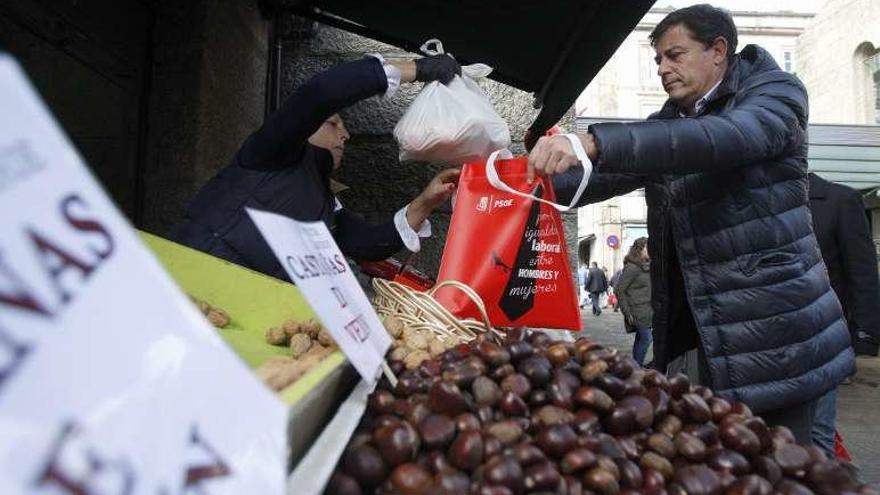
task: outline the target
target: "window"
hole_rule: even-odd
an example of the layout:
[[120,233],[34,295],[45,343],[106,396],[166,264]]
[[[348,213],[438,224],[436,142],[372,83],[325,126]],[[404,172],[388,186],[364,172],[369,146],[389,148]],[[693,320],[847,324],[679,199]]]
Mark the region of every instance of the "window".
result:
[[639,52],[640,73],[639,77],[641,86],[646,87],[661,86],[660,78],[657,74],[658,67],[654,60],[655,53],[649,42],[644,41],[640,43]]
[[785,50],[783,53],[783,69],[787,72],[791,73],[794,69],[793,56],[793,52],[790,50]]

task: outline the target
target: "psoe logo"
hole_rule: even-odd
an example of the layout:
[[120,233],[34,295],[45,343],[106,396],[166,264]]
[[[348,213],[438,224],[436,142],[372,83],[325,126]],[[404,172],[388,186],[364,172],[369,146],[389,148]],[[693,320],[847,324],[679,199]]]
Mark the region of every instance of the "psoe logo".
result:
[[504,208],[508,207],[513,206],[514,202],[514,199],[510,198],[511,199],[495,199],[493,202],[493,208]]
[[489,196],[482,196],[479,200],[476,207],[477,211],[483,212],[487,211],[489,206],[490,198]]

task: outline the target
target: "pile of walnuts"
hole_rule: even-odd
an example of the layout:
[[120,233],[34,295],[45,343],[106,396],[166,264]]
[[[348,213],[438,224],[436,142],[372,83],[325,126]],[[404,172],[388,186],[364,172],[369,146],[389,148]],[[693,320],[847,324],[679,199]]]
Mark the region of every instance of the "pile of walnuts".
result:
[[193,302],[214,327],[219,328],[224,328],[229,325],[231,319],[227,312],[222,309],[215,307],[213,307],[208,303],[193,296],[189,296]]
[[300,322],[289,320],[285,322],[280,326],[270,328],[266,330],[265,335],[266,340],[270,345],[289,346],[291,352],[291,356],[295,359],[299,358],[305,354],[311,349],[318,346],[330,348],[336,348],[336,343],[320,322],[314,319],[310,319]]
[[393,315],[385,316],[384,324],[388,332],[393,339],[390,359],[396,361],[402,361],[407,369],[416,369],[424,361],[436,357],[464,341],[450,337],[442,341],[437,334],[427,329],[415,329]]

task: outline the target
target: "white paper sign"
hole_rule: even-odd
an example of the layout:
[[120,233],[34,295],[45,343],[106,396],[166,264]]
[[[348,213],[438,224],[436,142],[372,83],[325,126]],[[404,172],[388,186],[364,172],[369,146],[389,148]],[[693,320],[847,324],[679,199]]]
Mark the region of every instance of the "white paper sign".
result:
[[391,339],[352,273],[347,262],[326,226],[321,222],[300,222],[281,215],[250,209],[246,210],[290,277],[299,288],[333,338],[365,381],[373,383],[391,343]]
[[0,490],[4,495],[22,493],[85,494],[284,493],[286,409],[234,355],[155,260],[98,185],[11,57],[0,54]]

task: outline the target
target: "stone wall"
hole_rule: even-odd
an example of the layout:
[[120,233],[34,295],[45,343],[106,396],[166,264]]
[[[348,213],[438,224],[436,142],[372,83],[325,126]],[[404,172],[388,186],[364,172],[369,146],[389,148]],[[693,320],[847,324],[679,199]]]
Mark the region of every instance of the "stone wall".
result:
[[[441,167],[420,162],[401,164],[398,160],[398,149],[392,135],[393,128],[421,88],[421,84],[403,85],[392,98],[370,98],[343,111],[342,115],[352,136],[337,179],[351,188],[339,194],[346,207],[377,223],[385,220],[411,200]],[[366,53],[379,53],[389,60],[414,58],[414,54],[343,31],[305,20],[298,19],[293,34],[285,45],[282,63],[284,96],[289,94],[312,75],[335,64],[360,58]],[[532,98],[530,94],[493,81],[480,82],[501,116],[510,124],[514,154],[524,154],[522,138],[538,111],[532,108]],[[439,266],[451,213],[448,205],[431,216],[433,236],[423,242],[422,251],[412,259],[416,267],[434,276]],[[577,234],[576,213],[564,214],[573,270],[576,270],[575,251]],[[562,123],[564,127],[574,130],[573,113],[569,113]],[[405,258],[407,253],[399,253],[398,258]]]
[[874,50],[880,48],[880,0],[828,0],[798,40],[796,51],[798,61],[797,73],[807,88],[810,101],[810,123],[861,124],[873,124],[874,117],[867,92],[862,56],[856,54],[860,47],[872,46]]
[[156,20],[153,49],[153,75],[150,94],[145,183],[143,228],[162,235],[182,217],[188,202],[198,188],[231,158],[245,138],[261,124],[263,118],[266,68],[267,23],[261,19],[255,2],[249,0],[176,2],[164,0],[156,3]]

